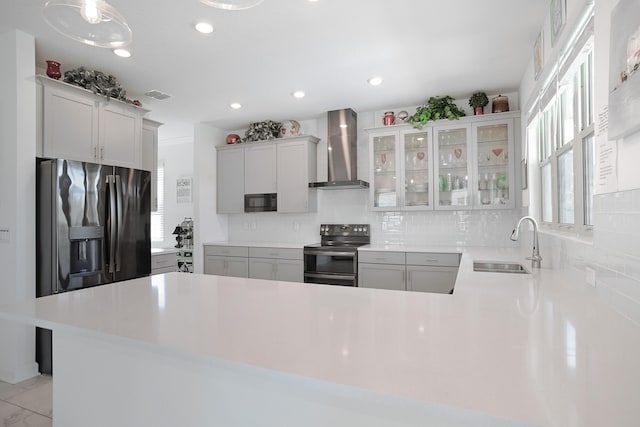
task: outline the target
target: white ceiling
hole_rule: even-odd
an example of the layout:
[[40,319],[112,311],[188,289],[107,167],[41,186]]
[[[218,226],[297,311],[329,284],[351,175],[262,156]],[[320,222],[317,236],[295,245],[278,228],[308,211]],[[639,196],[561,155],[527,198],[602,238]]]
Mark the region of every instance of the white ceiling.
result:
[[[46,0],[2,0],[0,7],[0,31],[16,28],[36,36],[36,65],[44,68],[46,59],[55,59],[62,63],[62,72],[81,65],[115,75],[130,98],[137,98],[152,111],[150,117],[165,123],[162,135],[168,137],[192,135],[193,123],[208,122],[224,130],[244,128],[252,121],[316,118],[330,110],[349,107],[357,111],[371,111],[397,106],[421,104],[428,96],[445,95],[466,99],[476,89],[494,93],[516,90],[532,55],[534,41],[542,26],[549,2],[540,0],[454,0],[438,1],[416,0],[267,0],[252,10],[227,11],[211,8],[195,0],[109,0],[128,21],[133,32],[132,57],[128,59],[117,58],[110,50],[90,47],[59,35],[42,20],[40,10]],[[200,35],[192,27],[200,18],[210,22],[217,28],[211,35]],[[142,95],[150,89],[160,90],[175,96],[167,101],[157,101]],[[367,78],[382,75],[384,83],[377,87],[368,86]],[[303,99],[294,99],[290,93],[300,88],[308,95]],[[228,105],[235,100],[245,107],[233,111]]]

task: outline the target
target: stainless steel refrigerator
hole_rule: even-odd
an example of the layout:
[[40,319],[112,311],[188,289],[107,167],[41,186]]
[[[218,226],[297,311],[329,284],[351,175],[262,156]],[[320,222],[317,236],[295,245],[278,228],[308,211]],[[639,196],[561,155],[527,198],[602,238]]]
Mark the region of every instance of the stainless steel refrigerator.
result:
[[[37,267],[36,296],[40,297],[149,275],[151,270],[150,211],[150,172],[126,168],[58,159],[37,159],[36,261]],[[36,359],[42,373],[52,374],[51,331],[39,328],[36,333]]]

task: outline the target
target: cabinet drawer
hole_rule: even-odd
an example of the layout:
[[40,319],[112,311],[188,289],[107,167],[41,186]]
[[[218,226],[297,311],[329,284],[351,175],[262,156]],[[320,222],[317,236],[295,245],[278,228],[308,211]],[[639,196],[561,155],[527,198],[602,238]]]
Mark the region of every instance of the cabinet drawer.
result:
[[404,252],[372,251],[358,251],[358,261],[365,263],[392,264],[405,264],[405,254]]
[[152,270],[157,269],[164,268],[172,266],[175,269],[177,265],[177,259],[175,253],[168,253],[162,254],[152,255],[151,260],[151,266]]
[[173,266],[169,266],[160,268],[156,268],[152,269],[151,274],[153,275],[167,273],[173,272],[177,271],[177,268],[174,264]]
[[232,256],[235,257],[248,257],[249,252],[248,247],[226,246],[220,246],[208,245],[204,247],[204,254],[207,255]]
[[302,260],[303,258],[303,249],[283,248],[252,247],[249,247],[249,258],[264,258],[279,259]]
[[409,265],[438,266],[448,266],[455,267],[459,266],[460,254],[454,253],[431,253],[411,252],[406,254],[406,264]]

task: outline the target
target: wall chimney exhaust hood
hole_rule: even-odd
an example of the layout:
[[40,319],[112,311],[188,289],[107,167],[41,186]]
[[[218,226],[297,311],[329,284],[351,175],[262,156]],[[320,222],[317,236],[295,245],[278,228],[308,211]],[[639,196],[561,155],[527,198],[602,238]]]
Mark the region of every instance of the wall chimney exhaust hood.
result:
[[308,184],[310,188],[327,189],[364,189],[369,188],[369,183],[361,180],[357,179],[357,113],[350,109],[343,109],[328,112],[328,134],[327,143],[328,165],[328,182],[316,182]]

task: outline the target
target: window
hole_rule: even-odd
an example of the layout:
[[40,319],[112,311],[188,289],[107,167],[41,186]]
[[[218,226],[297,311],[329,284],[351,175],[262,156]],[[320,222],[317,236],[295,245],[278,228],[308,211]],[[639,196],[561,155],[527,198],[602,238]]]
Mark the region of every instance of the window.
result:
[[540,181],[540,212],[543,224],[550,228],[567,229],[581,233],[589,232],[592,226],[594,177],[595,162],[594,155],[593,80],[593,16],[584,25],[582,31],[576,33],[575,41],[566,49],[567,54],[555,64],[556,70],[549,83],[536,101],[539,107],[533,108],[527,131],[529,135],[534,135],[537,129],[538,161]]
[[156,188],[157,206],[157,210],[151,213],[151,242],[160,242],[164,241],[164,162],[159,162],[157,169],[157,184]]

